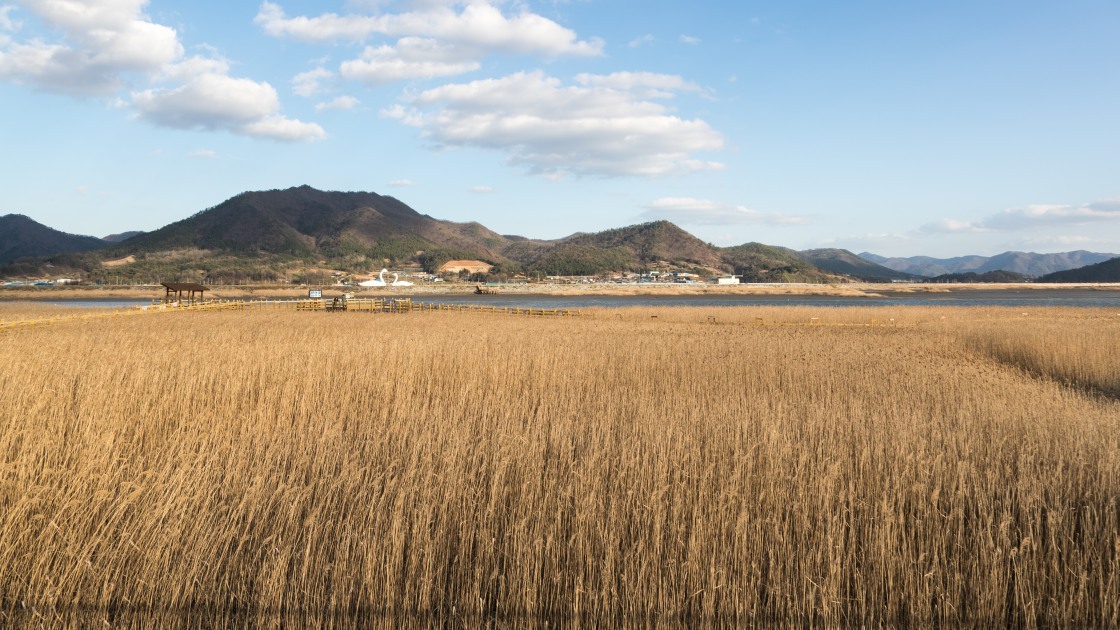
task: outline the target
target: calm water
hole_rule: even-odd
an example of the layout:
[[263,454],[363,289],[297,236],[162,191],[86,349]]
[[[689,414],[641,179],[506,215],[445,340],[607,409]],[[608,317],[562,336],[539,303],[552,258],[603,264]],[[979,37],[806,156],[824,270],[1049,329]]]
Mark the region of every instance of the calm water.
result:
[[917,306],[1053,306],[1120,308],[1120,291],[1064,290],[994,290],[951,293],[923,294],[881,292],[884,297],[853,297],[794,295],[708,295],[686,296],[567,296],[519,295],[475,295],[416,297],[416,301],[449,304],[484,304],[506,307],[555,308],[623,307],[632,306],[764,306],[789,305],[840,307],[853,306],[890,306],[894,305]]
[[[884,297],[851,297],[796,295],[751,295],[625,296],[577,295],[554,296],[526,294],[467,295],[415,295],[413,301],[445,304],[554,309],[603,307],[608,308],[643,306],[761,306],[790,305],[833,307],[863,306],[993,306],[1027,307],[1052,306],[1113,308],[1120,309],[1120,290],[1056,289],[1027,289],[1023,290],[971,290],[946,293],[920,294],[880,291]],[[105,308],[135,307],[150,304],[150,300],[103,300],[76,299],[72,300],[52,300],[46,303],[62,306],[83,306]]]

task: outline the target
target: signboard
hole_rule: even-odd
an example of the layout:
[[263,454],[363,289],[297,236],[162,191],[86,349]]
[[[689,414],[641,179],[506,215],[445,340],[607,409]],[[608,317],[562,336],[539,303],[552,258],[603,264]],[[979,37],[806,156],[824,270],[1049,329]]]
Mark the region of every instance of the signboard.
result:
[[322,298],[322,289],[309,289],[309,298],[314,299],[318,299]]

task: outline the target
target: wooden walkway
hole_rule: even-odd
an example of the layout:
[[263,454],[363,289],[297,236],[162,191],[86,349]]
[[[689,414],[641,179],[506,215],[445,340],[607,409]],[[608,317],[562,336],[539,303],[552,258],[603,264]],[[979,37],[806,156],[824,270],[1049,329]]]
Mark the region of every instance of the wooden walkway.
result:
[[150,305],[114,310],[5,321],[0,320],[0,332],[46,326],[69,322],[171,313],[228,311],[256,311],[277,309],[316,312],[357,312],[380,313],[443,312],[464,312],[545,317],[580,317],[580,311],[568,309],[539,309],[477,305],[461,305],[415,302],[407,298],[369,298],[349,299],[333,298],[325,299],[209,300],[186,304],[172,303],[156,300]]
[[[579,310],[569,309],[545,309],[514,307],[502,307],[486,305],[470,305],[417,302],[407,298],[332,298],[330,299],[305,299],[296,301],[296,309],[302,311],[349,312],[394,313],[417,312],[466,312],[547,317],[569,317],[582,315]],[[249,308],[255,308],[251,301]],[[279,302],[286,305],[291,302]]]

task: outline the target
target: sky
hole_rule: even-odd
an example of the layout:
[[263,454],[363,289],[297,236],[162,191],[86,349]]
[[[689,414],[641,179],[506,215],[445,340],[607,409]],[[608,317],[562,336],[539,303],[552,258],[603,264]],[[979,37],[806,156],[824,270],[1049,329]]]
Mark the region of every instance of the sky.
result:
[[549,239],[666,218],[715,246],[756,241],[799,249],[838,247],[890,256],[992,255],[1006,250],[1120,252],[1120,5],[1116,0],[889,0],[708,0],[285,0],[217,2],[206,0],[0,0],[0,215],[18,212],[64,232],[97,235],[161,228],[246,191],[299,187],[388,194],[437,219],[480,222],[499,233]]

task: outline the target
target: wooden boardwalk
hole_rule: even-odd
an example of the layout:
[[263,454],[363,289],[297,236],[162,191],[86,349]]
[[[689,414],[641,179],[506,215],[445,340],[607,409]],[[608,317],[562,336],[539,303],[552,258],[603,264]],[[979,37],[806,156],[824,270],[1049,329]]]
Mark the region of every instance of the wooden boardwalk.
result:
[[[579,310],[569,309],[546,309],[481,305],[445,304],[413,301],[409,298],[333,298],[329,299],[304,299],[295,301],[297,310],[307,311],[392,313],[421,312],[462,312],[549,317],[569,317],[582,315]],[[281,302],[278,304],[288,304],[291,302]]]
[[0,332],[46,326],[69,322],[146,315],[193,312],[236,311],[257,311],[277,309],[314,312],[356,312],[379,313],[446,312],[461,312],[546,317],[577,317],[581,315],[579,310],[565,309],[538,309],[514,307],[500,307],[484,305],[462,305],[415,302],[408,298],[302,299],[217,300],[212,300],[189,303],[168,303],[162,300],[154,300],[151,305],[116,310],[23,319],[8,321],[0,321]]

